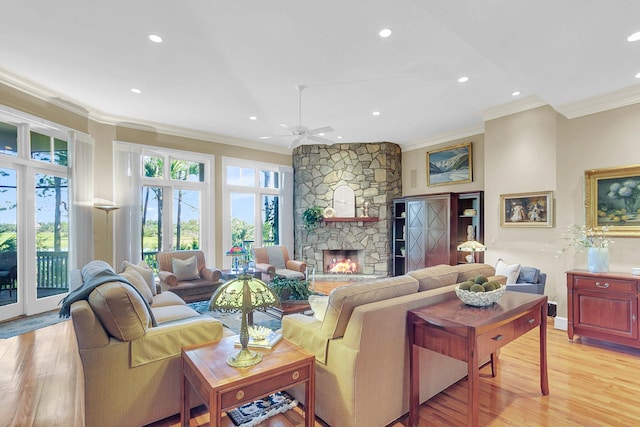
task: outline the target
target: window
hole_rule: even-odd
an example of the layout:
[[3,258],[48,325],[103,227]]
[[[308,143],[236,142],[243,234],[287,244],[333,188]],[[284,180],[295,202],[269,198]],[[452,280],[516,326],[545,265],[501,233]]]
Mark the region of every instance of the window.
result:
[[292,206],[292,195],[288,195],[289,201],[281,188],[282,178],[282,166],[268,164],[256,163],[250,165],[244,160],[225,158],[223,162],[225,183],[224,189],[223,218],[223,239],[225,247],[236,245],[244,247],[249,250],[255,246],[284,245],[292,241],[293,226],[292,222],[292,210],[289,215],[290,221],[283,221],[283,206]]

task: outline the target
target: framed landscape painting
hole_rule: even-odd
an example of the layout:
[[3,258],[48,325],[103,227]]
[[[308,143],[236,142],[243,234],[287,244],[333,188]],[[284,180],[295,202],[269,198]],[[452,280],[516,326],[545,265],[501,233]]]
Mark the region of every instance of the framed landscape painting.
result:
[[585,171],[585,191],[586,227],[591,228],[598,232],[602,231],[602,227],[607,226],[607,235],[636,237],[640,235],[640,165],[633,165],[613,168],[592,170]]
[[471,142],[427,152],[427,185],[430,186],[472,182],[472,143]]
[[500,223],[502,227],[553,227],[553,191],[545,191],[536,193],[527,193],[505,194],[501,195],[500,206],[501,206]]

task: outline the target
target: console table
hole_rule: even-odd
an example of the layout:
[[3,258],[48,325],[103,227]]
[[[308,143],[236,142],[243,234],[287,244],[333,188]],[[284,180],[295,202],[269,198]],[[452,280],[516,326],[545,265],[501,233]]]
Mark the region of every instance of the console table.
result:
[[417,426],[419,418],[419,348],[425,348],[468,363],[468,425],[475,427],[479,425],[479,404],[478,400],[479,384],[479,363],[481,359],[491,355],[492,376],[496,376],[497,352],[500,348],[536,327],[540,327],[540,382],[542,395],[549,395],[546,349],[546,327],[547,297],[538,295],[507,291],[499,302],[487,307],[473,307],[465,304],[456,297],[433,305],[409,311],[407,317],[407,325],[410,355],[410,394],[409,426]]

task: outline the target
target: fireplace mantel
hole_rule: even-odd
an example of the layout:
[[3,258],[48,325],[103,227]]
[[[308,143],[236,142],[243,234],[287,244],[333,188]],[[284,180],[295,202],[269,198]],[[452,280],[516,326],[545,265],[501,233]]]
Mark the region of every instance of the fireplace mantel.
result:
[[376,217],[329,217],[327,218],[323,218],[322,221],[327,222],[378,222],[380,218]]

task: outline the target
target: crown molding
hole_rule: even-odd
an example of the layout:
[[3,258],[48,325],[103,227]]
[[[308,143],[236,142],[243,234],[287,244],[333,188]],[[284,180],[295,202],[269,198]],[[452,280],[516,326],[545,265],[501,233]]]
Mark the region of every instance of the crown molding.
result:
[[137,121],[133,122],[131,118],[121,117],[110,115],[80,102],[66,100],[65,96],[46,87],[0,68],[0,83],[17,90],[37,99],[99,123],[144,131],[149,131],[174,136],[194,139],[257,150],[273,152],[281,154],[291,154],[291,150],[286,147],[279,146],[263,142],[252,141],[213,133],[146,121]]
[[403,145],[403,151],[409,151],[437,145],[437,144],[449,142],[458,139],[466,138],[484,133],[484,125],[482,126],[460,130],[449,133],[443,134]]
[[634,104],[640,103],[640,84],[604,94],[598,95],[574,102],[564,104],[554,107],[559,113],[570,119],[584,116],[617,108],[628,106]]
[[529,96],[511,102],[494,107],[484,110],[479,113],[484,122],[517,113],[540,107],[549,104],[537,96]]

